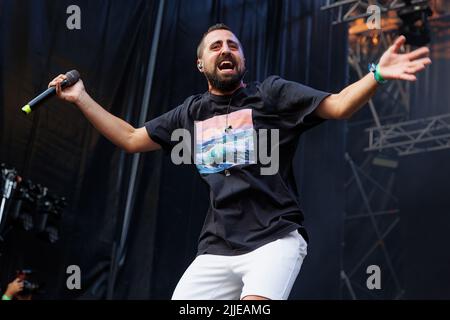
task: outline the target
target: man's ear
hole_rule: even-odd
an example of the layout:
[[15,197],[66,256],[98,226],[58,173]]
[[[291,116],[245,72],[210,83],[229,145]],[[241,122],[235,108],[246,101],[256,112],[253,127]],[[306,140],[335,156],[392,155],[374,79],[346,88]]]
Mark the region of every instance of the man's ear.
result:
[[197,62],[197,67],[200,72],[202,73],[204,72],[203,68],[204,70],[204,66],[202,60],[199,59]]

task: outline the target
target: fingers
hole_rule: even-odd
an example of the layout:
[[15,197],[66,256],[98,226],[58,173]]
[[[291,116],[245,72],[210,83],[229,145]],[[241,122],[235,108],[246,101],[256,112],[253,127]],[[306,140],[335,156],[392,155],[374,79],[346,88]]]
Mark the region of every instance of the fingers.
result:
[[411,74],[416,73],[425,69],[427,65],[431,64],[431,59],[427,58],[423,58],[423,59],[416,60],[409,63],[405,70],[406,72]]
[[49,83],[48,87],[55,87],[56,91],[56,93],[60,98],[62,95],[62,90],[61,85],[63,81],[67,79],[67,78],[65,75],[61,74],[54,79],[54,80]]
[[406,42],[406,37],[402,35],[403,36],[398,37],[395,41],[393,45],[391,46],[391,50],[396,53],[398,53],[401,48]]
[[61,86],[61,84],[62,80],[61,82],[57,82],[56,85],[56,94],[59,96],[61,96],[62,91]]
[[416,73],[425,69],[425,65],[422,63],[412,62],[414,63],[410,63],[405,69],[405,72],[412,74]]
[[19,279],[15,279],[8,287],[8,289],[10,289],[15,292],[19,292],[23,290],[24,284],[23,280]]
[[406,74],[406,73],[399,76],[400,80],[412,81],[416,81],[417,80],[416,76],[411,74]]
[[410,60],[414,60],[425,57],[428,57],[430,53],[430,51],[428,47],[422,47],[420,48],[415,50],[407,54],[408,59]]
[[61,74],[58,76],[53,80],[49,83],[48,88],[52,87],[56,87],[57,84],[62,82],[68,78],[65,75]]
[[431,64],[432,62],[430,58],[423,58],[421,59],[415,60],[414,63],[422,64],[426,66],[427,65]]
[[408,74],[414,74],[424,70],[425,68],[425,66],[423,65],[418,65],[414,66],[410,66],[405,69],[405,72]]

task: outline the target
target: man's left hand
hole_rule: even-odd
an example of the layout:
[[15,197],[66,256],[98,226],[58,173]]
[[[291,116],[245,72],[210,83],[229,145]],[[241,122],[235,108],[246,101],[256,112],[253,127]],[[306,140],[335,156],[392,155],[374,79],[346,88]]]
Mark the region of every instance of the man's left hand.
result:
[[400,50],[407,40],[404,36],[400,36],[388,50],[383,55],[379,62],[380,72],[381,76],[386,80],[398,80],[417,81],[416,73],[425,69],[427,65],[431,64],[431,59],[429,58],[430,50],[426,47],[422,47],[408,53],[400,53]]

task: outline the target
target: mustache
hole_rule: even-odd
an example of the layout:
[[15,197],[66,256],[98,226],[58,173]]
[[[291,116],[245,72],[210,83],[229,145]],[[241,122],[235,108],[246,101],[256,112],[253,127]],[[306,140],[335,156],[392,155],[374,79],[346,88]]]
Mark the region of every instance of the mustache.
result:
[[214,67],[218,68],[220,64],[224,61],[231,61],[235,67],[236,65],[237,67],[237,63],[233,56],[230,54],[225,55],[227,56],[222,56],[218,58],[216,62],[216,66]]

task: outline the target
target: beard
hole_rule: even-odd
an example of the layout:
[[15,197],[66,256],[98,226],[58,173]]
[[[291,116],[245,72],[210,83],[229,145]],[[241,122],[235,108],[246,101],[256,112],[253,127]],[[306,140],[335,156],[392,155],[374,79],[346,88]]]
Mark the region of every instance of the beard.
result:
[[[238,68],[236,73],[231,75],[220,75],[218,67],[221,62],[227,59],[220,59],[216,64],[214,68],[213,72],[205,71],[204,73],[207,79],[213,88],[223,92],[230,92],[236,89],[241,83],[245,75],[245,68],[242,69]],[[234,59],[232,59],[234,63]]]

